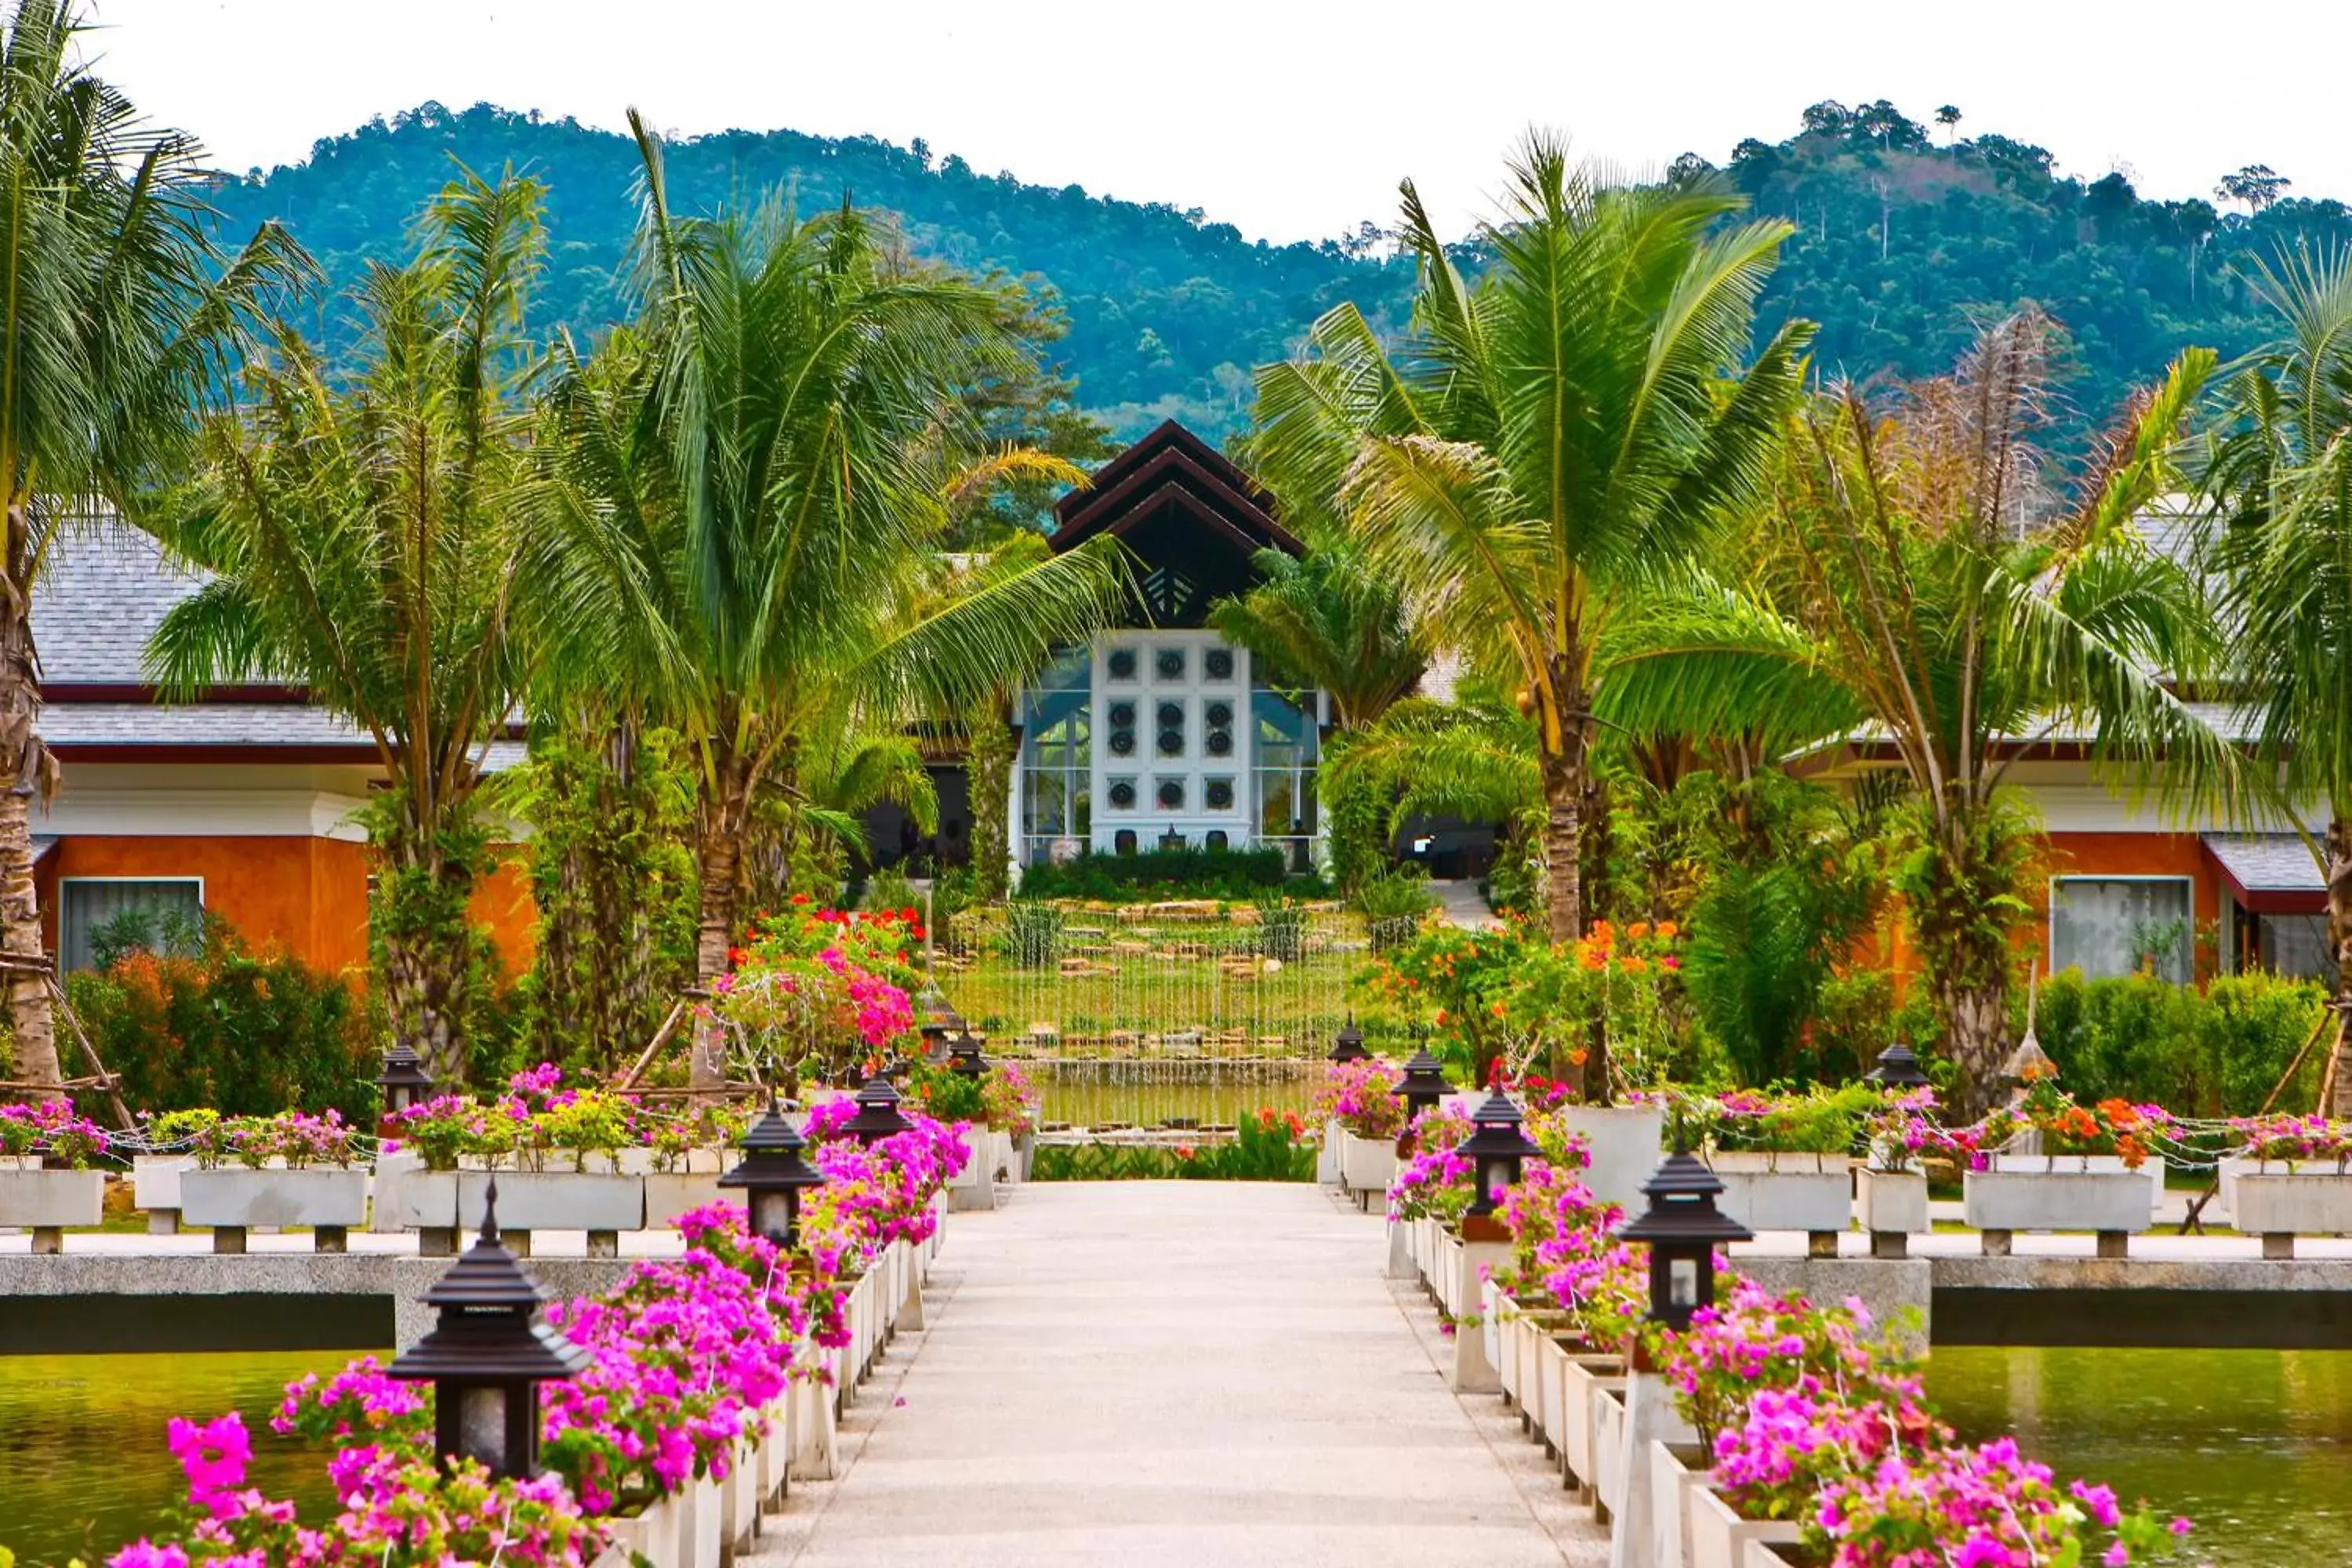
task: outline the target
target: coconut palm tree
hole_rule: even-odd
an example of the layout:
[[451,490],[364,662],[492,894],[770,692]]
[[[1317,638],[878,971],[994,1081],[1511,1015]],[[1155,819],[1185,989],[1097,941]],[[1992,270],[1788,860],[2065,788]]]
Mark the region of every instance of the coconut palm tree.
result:
[[2345,1063],[2344,1017],[2352,1015],[2352,253],[2292,254],[2247,273],[2249,287],[2281,319],[2282,335],[2242,367],[2227,385],[2228,423],[2217,433],[2205,486],[2224,525],[2212,549],[2223,622],[2230,628],[2228,674],[2246,702],[2257,755],[2300,812],[2326,814],[2313,845],[2327,889],[2327,942],[2335,965],[2336,1115],[2352,1109],[2352,1064]]
[[1911,834],[1895,875],[1948,1032],[1948,1046],[1979,1107],[1992,1091],[2002,1058],[2014,929],[2024,915],[2037,826],[2003,782],[2020,743],[2056,736],[2085,742],[2096,760],[2137,772],[2162,759],[2168,792],[2236,810],[2244,786],[2235,752],[2176,691],[2172,681],[2195,681],[2216,657],[2210,622],[2189,573],[2142,538],[2134,521],[2157,497],[2178,486],[2182,425],[2214,363],[2210,351],[2186,352],[2159,385],[2136,398],[2070,496],[2051,487],[2029,444],[2044,416],[2053,322],[2032,310],[1989,326],[1955,373],[1875,400],[1850,384],[1823,395],[1801,415],[1772,500],[1737,531],[1748,543],[1751,574],[1737,593],[1658,600],[1619,650],[1601,707],[1606,720],[1640,731],[1686,726],[1728,732],[1760,713],[1801,714],[1819,735],[1862,733],[1888,746],[1910,787]]
[[509,174],[493,184],[467,174],[446,188],[423,214],[416,257],[404,268],[373,268],[352,300],[362,328],[356,367],[333,373],[294,327],[281,325],[245,374],[245,410],[213,420],[202,442],[200,472],[156,530],[173,555],[213,574],[203,589],[174,605],[155,632],[148,659],[161,683],[184,694],[215,682],[292,679],[372,740],[390,786],[370,803],[365,820],[382,870],[369,918],[394,1037],[415,1050],[441,1082],[465,1079],[464,1018],[479,966],[467,908],[489,851],[489,835],[476,808],[485,745],[510,716],[521,688],[510,615],[525,496],[532,483],[525,386],[541,354],[524,334],[523,307],[542,251],[541,185]]
[[[671,212],[659,141],[632,114],[643,166],[637,322],[560,375],[551,401],[551,482],[536,520],[523,604],[541,658],[687,735],[698,757],[697,841],[701,901],[697,973],[705,983],[726,972],[737,929],[755,804],[764,787],[793,792],[803,748],[851,716],[868,728],[965,708],[1109,616],[1126,583],[1116,547],[1080,551],[991,582],[943,609],[927,605],[923,587],[973,439],[958,420],[956,388],[1021,352],[991,290],[911,268],[864,216],[848,209],[805,220],[772,196],[749,214],[712,222]],[[708,1089],[724,1082],[719,1034],[708,1025],[697,1034],[691,1081]]]
[[1804,325],[1784,327],[1743,372],[1756,299],[1790,226],[1738,219],[1741,199],[1707,181],[1675,188],[1617,188],[1538,134],[1512,160],[1504,211],[1479,231],[1494,264],[1475,285],[1459,275],[1409,181],[1403,187],[1402,242],[1419,258],[1421,279],[1410,336],[1392,355],[1352,305],[1318,320],[1300,358],[1260,370],[1253,456],[1280,494],[1325,499],[1362,544],[1373,571],[1403,587],[1437,645],[1459,650],[1475,668],[1516,670],[1535,721],[1545,807],[1549,926],[1556,941],[1580,935],[1584,910],[1578,865],[1595,725],[1596,658],[1613,625],[1692,558],[1711,521],[1756,493],[1798,388]]
[[32,593],[55,540],[104,502],[135,517],[142,493],[184,449],[246,332],[248,309],[270,289],[302,275],[301,255],[279,231],[267,227],[237,256],[222,257],[212,239],[199,144],[181,133],[142,122],[129,100],[75,58],[84,24],[69,0],[17,0],[0,18],[0,772],[12,786],[0,794],[0,960],[5,966],[18,1077],[39,1085],[60,1082],[32,861],[31,802],[54,789],[58,769],[39,738],[39,662],[29,617]]

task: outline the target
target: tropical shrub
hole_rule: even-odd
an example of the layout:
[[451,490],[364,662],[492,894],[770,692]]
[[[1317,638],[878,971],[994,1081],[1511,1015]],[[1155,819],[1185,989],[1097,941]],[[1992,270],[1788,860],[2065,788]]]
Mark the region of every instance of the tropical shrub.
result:
[[1234,1138],[1228,1142],[1156,1144],[1103,1142],[1041,1146],[1035,1151],[1031,1179],[1041,1181],[1202,1180],[1311,1182],[1315,1176],[1316,1150],[1298,1114],[1265,1109],[1239,1119]]
[[[2074,969],[2051,975],[2041,989],[2035,1019],[2037,1038],[2060,1070],[2061,1080],[2081,1098],[2158,1101],[2186,1116],[2249,1116],[2259,1111],[2321,1019],[2326,1004],[2326,989],[2315,982],[2255,973],[2215,977],[2201,991],[2146,975],[2086,980]],[[2314,1050],[2283,1100],[2310,1103],[2325,1064],[2325,1052]]]
[[1017,1133],[1034,1125],[1042,1108],[1042,1095],[1026,1071],[1019,1064],[1008,1061],[995,1064],[982,1080],[981,1120],[992,1131]]
[[95,1123],[75,1113],[67,1100],[59,1100],[0,1105],[0,1155],[15,1157],[37,1156],[61,1162],[75,1169],[85,1168],[91,1160],[104,1154],[110,1147],[110,1136]]
[[1270,889],[1318,893],[1325,890],[1318,879],[1292,878],[1281,849],[1159,848],[1125,857],[1085,852],[1066,862],[1033,865],[1022,871],[1020,891],[1023,900],[1065,899],[1119,902],[1182,899],[1249,900]]
[[1297,900],[1285,896],[1260,896],[1253,900],[1257,918],[1256,946],[1261,956],[1285,963],[1296,962],[1305,955],[1307,942],[1307,911]]
[[341,978],[320,973],[281,952],[252,951],[225,921],[206,920],[200,947],[192,952],[160,954],[135,946],[121,952],[103,970],[74,972],[65,979],[75,1011],[109,1068],[121,1075],[122,1096],[134,1107],[156,1111],[202,1107],[230,1115],[269,1115],[284,1110],[336,1110],[355,1123],[373,1117],[378,1058],[357,995]]
[[1868,1119],[1883,1106],[1883,1093],[1874,1085],[1858,1082],[1836,1089],[1818,1087],[1804,1091],[1770,1095],[1747,1090],[1727,1092],[1701,1108],[1707,1121],[1707,1134],[1720,1150],[1843,1154],[1854,1148]]
[[1059,907],[1024,897],[1007,905],[1003,941],[1006,957],[1016,966],[1026,969],[1050,968],[1059,963],[1064,921]]

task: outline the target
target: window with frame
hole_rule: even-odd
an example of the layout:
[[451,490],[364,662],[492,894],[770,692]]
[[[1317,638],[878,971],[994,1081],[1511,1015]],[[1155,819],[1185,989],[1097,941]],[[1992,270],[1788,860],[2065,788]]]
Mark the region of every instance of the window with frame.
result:
[[59,965],[62,972],[99,968],[129,951],[179,952],[201,942],[202,880],[194,878],[119,879],[64,878],[59,882]]
[[2326,980],[2332,977],[2334,967],[2326,935],[2326,917],[2323,914],[2264,913],[2258,916],[2259,961],[2263,968],[2282,976]]
[[2064,877],[2053,879],[2050,919],[2050,964],[2053,971],[2077,967],[2086,978],[2121,977],[2145,972],[2178,984],[2189,981],[2194,937],[2192,888],[2189,879]]
[[1055,840],[1085,838],[1091,832],[1090,655],[1081,647],[1056,658],[1025,690],[1022,709],[1024,861],[1032,863],[1051,855]]

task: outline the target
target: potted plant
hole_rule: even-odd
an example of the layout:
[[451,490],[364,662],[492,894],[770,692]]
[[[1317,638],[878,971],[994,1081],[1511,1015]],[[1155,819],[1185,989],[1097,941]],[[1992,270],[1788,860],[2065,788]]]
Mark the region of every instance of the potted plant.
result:
[[197,1164],[181,1176],[182,1215],[187,1224],[213,1227],[215,1252],[243,1253],[250,1226],[311,1226],[315,1251],[345,1251],[348,1228],[365,1222],[369,1179],[351,1129],[331,1109],[320,1116],[289,1110],[272,1117],[220,1117],[210,1111],[182,1113],[185,1121],[168,1130],[185,1133]]
[[[2151,1226],[2158,1188],[2147,1166],[2156,1140],[2169,1133],[2171,1120],[2161,1108],[2111,1099],[2085,1108],[2044,1079],[2032,1083],[2018,1105],[1997,1111],[1969,1133],[1953,1135],[1956,1144],[1970,1155],[1963,1184],[1968,1223],[1983,1233],[1983,1250],[1990,1256],[2006,1255],[2013,1231],[2090,1230],[2096,1233],[2099,1257],[2126,1257],[2128,1235]],[[2028,1131],[2038,1135],[2042,1152],[2028,1154],[2008,1152],[2008,1145]]]
[[2234,1228],[2260,1236],[2264,1258],[2292,1258],[2296,1234],[2352,1235],[2352,1128],[2318,1115],[2273,1115],[2232,1121],[2231,1133],[2242,1142],[2223,1179],[2225,1202]]
[[1899,1258],[1907,1255],[1907,1237],[1931,1231],[1927,1184],[1918,1163],[1928,1151],[1945,1146],[1941,1131],[1927,1117],[1936,1103],[1933,1089],[1922,1088],[1886,1095],[1866,1121],[1867,1159],[1855,1173],[1856,1206],[1863,1228],[1869,1234],[1873,1257]]
[[93,1227],[102,1223],[105,1173],[89,1165],[109,1149],[108,1134],[61,1100],[0,1106],[0,1225],[30,1229],[35,1254],[54,1254],[63,1251],[63,1230],[68,1227]]
[[647,1229],[671,1227],[679,1217],[725,1198],[718,1179],[733,1163],[731,1149],[742,1134],[747,1118],[739,1109],[699,1101],[682,1110],[656,1118],[636,1117],[637,1132],[645,1141],[639,1150],[622,1150],[619,1169],[626,1174],[636,1162],[630,1155],[643,1154],[646,1214],[645,1225]]
[[544,1064],[510,1079],[509,1094],[487,1104],[469,1096],[441,1096],[386,1120],[387,1148],[414,1150],[424,1165],[385,1184],[376,1201],[396,1226],[419,1229],[424,1250],[436,1254],[454,1250],[458,1232],[479,1226],[490,1175],[497,1173],[500,1223],[513,1249],[527,1255],[530,1233],[542,1228],[588,1231],[592,1255],[614,1255],[618,1231],[645,1228],[646,1177],[621,1173],[617,1154],[636,1142],[627,1102],[598,1091],[560,1089],[557,1068]]
[[1798,1095],[1768,1096],[1743,1089],[1720,1096],[1710,1110],[1711,1166],[1727,1189],[1717,1201],[1721,1211],[1753,1230],[1804,1231],[1813,1256],[1835,1256],[1837,1235],[1851,1225],[1853,1193],[1850,1152],[1877,1098],[1872,1087],[1858,1084],[1834,1089],[1818,1089]]
[[1330,1129],[1337,1142],[1340,1185],[1361,1195],[1384,1192],[1397,1171],[1396,1139],[1403,1125],[1403,1108],[1393,1093],[1400,1076],[1395,1067],[1374,1056],[1331,1063],[1314,1100],[1311,1120]]
[[1025,1069],[1016,1061],[995,1061],[982,1081],[982,1119],[990,1131],[995,1173],[1008,1181],[1026,1181],[1034,1157],[1035,1131],[1042,1110],[1042,1094]]

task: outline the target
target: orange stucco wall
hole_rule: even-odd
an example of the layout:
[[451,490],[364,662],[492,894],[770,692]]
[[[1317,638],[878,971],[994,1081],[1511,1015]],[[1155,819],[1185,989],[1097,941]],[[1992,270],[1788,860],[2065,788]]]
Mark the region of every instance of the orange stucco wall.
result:
[[[317,968],[346,973],[356,982],[363,975],[367,956],[368,852],[364,845],[330,838],[301,837],[131,837],[77,836],[62,838],[40,864],[37,880],[46,942],[54,952],[58,939],[58,884],[63,879],[82,877],[202,878],[205,909],[228,920],[245,938],[257,945],[275,945]],[[474,920],[488,927],[509,977],[528,968],[533,955],[535,914],[520,859],[509,857],[479,884],[468,908]]]

